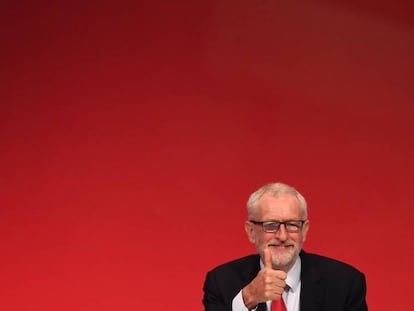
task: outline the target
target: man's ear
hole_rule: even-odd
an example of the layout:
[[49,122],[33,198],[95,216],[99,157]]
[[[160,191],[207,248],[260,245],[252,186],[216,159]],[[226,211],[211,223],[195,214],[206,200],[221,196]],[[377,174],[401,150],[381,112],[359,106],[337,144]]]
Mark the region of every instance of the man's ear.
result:
[[245,228],[246,233],[250,242],[254,244],[255,244],[256,240],[255,235],[254,224],[248,221],[246,221],[244,226]]
[[309,220],[306,220],[303,226],[302,231],[302,235],[303,243],[306,239],[307,235],[310,225],[310,224]]

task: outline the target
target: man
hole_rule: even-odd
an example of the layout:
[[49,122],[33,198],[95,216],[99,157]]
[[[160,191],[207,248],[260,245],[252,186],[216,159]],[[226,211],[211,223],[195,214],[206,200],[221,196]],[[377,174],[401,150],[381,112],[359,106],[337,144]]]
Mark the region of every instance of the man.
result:
[[301,249],[310,226],[307,217],[307,204],[305,199],[294,187],[281,183],[271,183],[260,188],[250,196],[247,203],[248,219],[245,223],[245,230],[251,243],[255,244],[258,254],[244,257],[219,266],[208,272],[205,281],[203,302],[206,311],[236,311],[255,310],[259,311],[276,310],[299,311],[367,311],[365,276],[353,267],[347,264],[325,257],[308,253]]

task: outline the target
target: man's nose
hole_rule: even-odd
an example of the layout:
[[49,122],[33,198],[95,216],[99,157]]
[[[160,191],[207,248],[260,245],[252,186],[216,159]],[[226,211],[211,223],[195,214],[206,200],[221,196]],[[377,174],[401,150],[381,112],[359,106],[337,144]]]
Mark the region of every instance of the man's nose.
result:
[[278,227],[278,231],[276,231],[276,237],[280,240],[287,240],[288,236],[288,234],[287,230],[285,226],[285,224],[280,224],[279,229]]

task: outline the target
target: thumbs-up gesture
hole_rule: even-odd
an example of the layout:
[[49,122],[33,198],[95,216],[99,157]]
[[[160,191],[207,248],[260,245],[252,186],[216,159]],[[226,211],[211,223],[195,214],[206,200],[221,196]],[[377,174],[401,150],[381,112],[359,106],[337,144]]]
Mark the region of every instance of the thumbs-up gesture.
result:
[[264,266],[257,275],[247,286],[243,288],[242,293],[243,299],[245,304],[248,309],[254,308],[258,303],[264,302],[268,300],[277,300],[281,297],[283,292],[286,285],[285,280],[287,276],[286,272],[279,270],[274,270],[272,267],[272,256],[270,250],[266,247],[263,252],[263,262]]

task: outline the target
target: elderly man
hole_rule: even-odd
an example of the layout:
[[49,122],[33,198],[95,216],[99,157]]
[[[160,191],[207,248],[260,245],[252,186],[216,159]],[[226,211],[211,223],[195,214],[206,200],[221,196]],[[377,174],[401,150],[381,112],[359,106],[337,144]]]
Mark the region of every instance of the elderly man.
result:
[[248,310],[267,311],[367,311],[365,276],[352,266],[332,259],[303,251],[302,246],[305,241],[309,227],[309,221],[307,217],[307,204],[305,199],[294,187],[281,183],[271,183],[260,188],[250,196],[247,203],[248,219],[245,223],[245,230],[249,239],[256,247],[258,254],[248,256],[223,264],[208,272],[205,281],[203,302],[206,311],[244,311]]

